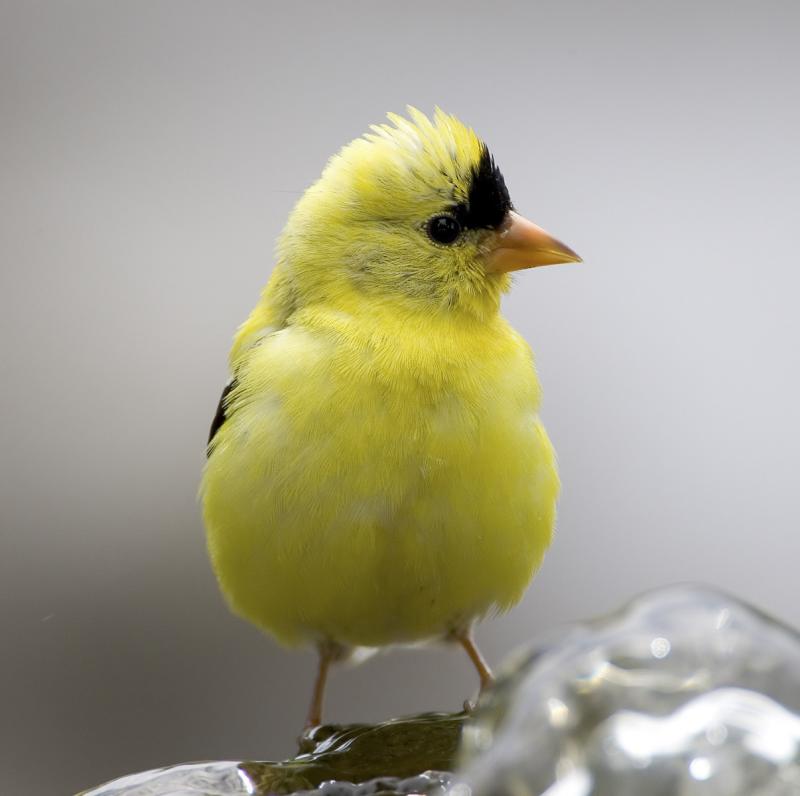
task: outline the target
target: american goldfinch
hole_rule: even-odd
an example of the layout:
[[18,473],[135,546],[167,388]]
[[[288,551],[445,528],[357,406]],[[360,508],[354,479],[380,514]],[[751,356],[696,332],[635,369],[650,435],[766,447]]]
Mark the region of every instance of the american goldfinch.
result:
[[408,118],[395,115],[343,148],[297,203],[278,242],[276,266],[258,304],[236,334],[230,357],[231,377],[213,421],[201,491],[211,562],[230,608],[288,646],[315,645],[319,653],[319,666],[306,726],[320,724],[328,667],[355,649],[442,639],[461,644],[477,669],[482,688],[491,682],[491,672],[473,640],[472,625],[488,613],[507,610],[520,599],[552,538],[559,483],[553,449],[538,415],[541,391],[528,345],[499,313],[500,297],[510,286],[509,271],[579,259],[573,251],[514,211],[504,180],[487,147],[471,128],[437,109],[432,119],[410,107]]

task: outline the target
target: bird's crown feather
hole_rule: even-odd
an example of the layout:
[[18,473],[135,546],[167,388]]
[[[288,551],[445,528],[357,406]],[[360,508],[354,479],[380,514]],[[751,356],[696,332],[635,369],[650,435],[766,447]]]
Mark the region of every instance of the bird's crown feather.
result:
[[432,118],[412,106],[408,106],[409,119],[393,113],[386,114],[389,122],[371,126],[371,131],[347,145],[331,160],[325,174],[334,183],[344,170],[348,178],[342,182],[352,184],[362,197],[369,196],[371,209],[397,210],[402,206],[397,197],[404,195],[434,204],[451,206],[466,227],[487,228],[499,225],[511,205],[503,179],[486,146],[473,130],[455,117],[436,107]]
[[437,107],[432,120],[423,112],[412,106],[407,106],[410,120],[394,113],[386,114],[391,124],[371,125],[372,133],[367,133],[363,138],[378,145],[388,142],[400,156],[404,153],[417,160],[421,154],[454,180],[459,181],[465,177],[464,168],[471,169],[479,163],[484,146],[473,129],[465,125],[454,116],[447,114]]

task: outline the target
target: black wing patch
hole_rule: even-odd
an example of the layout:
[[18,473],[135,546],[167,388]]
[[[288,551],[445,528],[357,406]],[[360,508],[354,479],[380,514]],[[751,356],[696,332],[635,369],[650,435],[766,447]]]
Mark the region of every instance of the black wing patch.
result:
[[224,388],[221,396],[213,419],[211,424],[208,441],[209,446],[217,432],[224,422],[226,418],[227,399],[231,391],[237,386],[237,379],[232,379]]

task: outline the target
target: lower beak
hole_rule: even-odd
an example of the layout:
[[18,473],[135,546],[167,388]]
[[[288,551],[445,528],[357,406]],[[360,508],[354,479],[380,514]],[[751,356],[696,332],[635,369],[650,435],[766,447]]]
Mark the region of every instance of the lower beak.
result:
[[487,271],[495,273],[503,273],[537,266],[582,261],[574,251],[553,237],[544,230],[511,210],[504,225],[499,232],[494,246],[487,256]]

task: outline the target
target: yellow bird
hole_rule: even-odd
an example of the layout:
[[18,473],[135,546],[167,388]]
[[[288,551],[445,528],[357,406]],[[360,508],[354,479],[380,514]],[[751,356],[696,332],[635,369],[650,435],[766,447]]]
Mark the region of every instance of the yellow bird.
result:
[[230,357],[232,379],[224,391],[212,426],[201,492],[211,561],[230,608],[288,646],[316,645],[319,667],[306,726],[320,724],[328,666],[358,648],[441,639],[461,643],[477,669],[483,689],[492,676],[471,635],[475,620],[513,606],[521,597],[552,538],[559,484],[553,449],[539,418],[540,390],[529,346],[500,314],[500,296],[509,289],[511,270],[580,260],[574,252],[514,211],[504,180],[487,147],[471,128],[437,109],[432,119],[409,107],[410,120],[393,114],[335,155],[293,209],[277,246],[277,263],[258,304],[236,334]]

